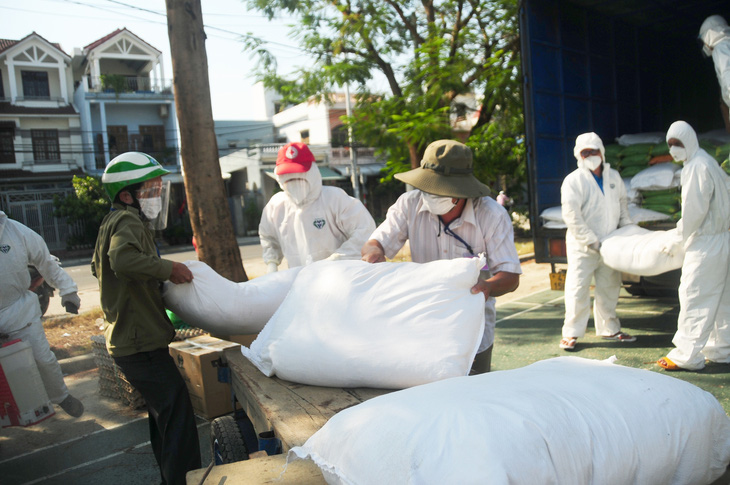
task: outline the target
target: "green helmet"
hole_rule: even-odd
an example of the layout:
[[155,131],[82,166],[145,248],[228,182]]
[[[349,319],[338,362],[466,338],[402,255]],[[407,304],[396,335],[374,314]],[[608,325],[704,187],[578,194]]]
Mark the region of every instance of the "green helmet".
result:
[[126,152],[114,158],[106,168],[102,177],[102,185],[113,202],[118,193],[125,187],[146,181],[169,173],[153,157],[141,152]]

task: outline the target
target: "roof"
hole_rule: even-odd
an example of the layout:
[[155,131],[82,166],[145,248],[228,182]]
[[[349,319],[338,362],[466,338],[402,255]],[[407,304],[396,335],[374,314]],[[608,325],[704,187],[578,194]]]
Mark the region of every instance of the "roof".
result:
[[63,171],[51,172],[32,172],[24,170],[14,169],[10,170],[0,170],[0,181],[5,183],[10,182],[19,182],[28,180],[41,181],[46,181],[71,180],[73,176],[85,176],[84,172],[81,170]]
[[5,39],[0,39],[0,53],[4,52],[5,50],[9,49],[22,42],[34,35],[38,37],[61,52],[63,54],[68,57],[70,57],[61,47],[59,43],[53,43],[49,41],[34,31],[32,33],[23,38],[19,40]]
[[125,27],[122,29],[118,29],[111,33],[89,44],[82,49],[87,52],[92,50],[116,36],[124,32],[128,33],[157,52],[161,52],[161,51],[145,41]]
[[0,115],[6,115],[10,114],[19,115],[79,115],[71,104],[63,107],[53,108],[36,108],[12,105],[10,102],[0,102]]

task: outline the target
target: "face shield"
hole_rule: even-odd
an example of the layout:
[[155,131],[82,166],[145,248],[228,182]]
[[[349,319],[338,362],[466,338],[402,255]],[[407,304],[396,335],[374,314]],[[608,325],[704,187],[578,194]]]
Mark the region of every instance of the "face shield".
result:
[[161,230],[166,229],[168,212],[170,187],[170,181],[164,181],[160,178],[155,178],[144,183],[141,189],[136,192],[136,197],[140,205],[140,212],[144,219],[152,230]]

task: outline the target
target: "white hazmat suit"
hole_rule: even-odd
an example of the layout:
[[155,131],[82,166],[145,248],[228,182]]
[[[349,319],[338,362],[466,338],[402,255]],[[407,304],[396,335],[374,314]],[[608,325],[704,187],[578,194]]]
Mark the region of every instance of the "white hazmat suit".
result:
[[712,157],[699,147],[697,135],[691,126],[683,121],[677,121],[670,126],[666,136],[668,141],[673,137],[683,143],[686,152],[681,178],[682,217],[677,225],[678,234],[684,239],[685,255],[679,289],[680,309],[677,331],[673,339],[675,348],[666,356],[679,367],[690,370],[701,370],[705,365],[705,360],[730,364],[730,179]]
[[579,167],[566,177],[561,187],[562,216],[567,226],[566,243],[568,264],[565,286],[565,319],[562,331],[563,338],[577,338],[584,337],[590,313],[590,282],[595,276],[594,315],[596,335],[611,336],[620,333],[620,323],[616,315],[616,310],[621,283],[621,274],[605,265],[598,250],[601,240],[618,228],[632,223],[628,210],[626,189],[619,173],[612,169],[608,163],[603,163],[602,178],[603,192],[580,152],[585,149],[598,149],[601,153],[601,159],[605,160],[604,147],[600,137],[594,133],[586,133],[577,137],[574,152]]
[[[277,180],[284,191],[274,195],[264,208],[259,228],[259,234],[263,251],[263,259],[270,271],[274,271],[285,256],[290,268],[307,265],[319,260],[360,259],[360,250],[375,229],[374,220],[362,203],[337,187],[323,186],[319,168],[313,162],[310,169],[304,173],[277,175]],[[294,188],[288,186],[295,183],[299,186]],[[289,183],[294,176],[299,179]],[[301,180],[303,174],[305,182]]]
[[719,83],[723,100],[728,107],[730,107],[730,28],[724,18],[718,15],[714,15],[707,18],[703,23],[700,29],[700,38],[704,44],[703,50],[707,55],[712,57]]
[[24,225],[9,219],[5,213],[0,210],[0,333],[9,335],[10,339],[18,338],[31,345],[34,357],[49,398],[55,404],[61,403],[69,395],[60,366],[48,343],[41,321],[41,311],[37,295],[29,290],[31,282],[28,265],[35,266],[38,271],[49,284],[59,290],[61,297],[73,295],[77,302],[77,286],[72,279],[58,264],[52,257],[42,237]]

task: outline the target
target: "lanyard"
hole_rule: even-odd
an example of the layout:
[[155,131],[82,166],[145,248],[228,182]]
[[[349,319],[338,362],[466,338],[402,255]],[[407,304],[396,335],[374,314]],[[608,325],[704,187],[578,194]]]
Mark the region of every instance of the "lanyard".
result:
[[[471,256],[475,257],[478,256],[474,252],[471,246],[462,238],[452,230],[449,226],[451,222],[447,224],[444,222],[444,233],[454,238],[463,244]],[[443,222],[439,216],[440,223],[443,223]]]

